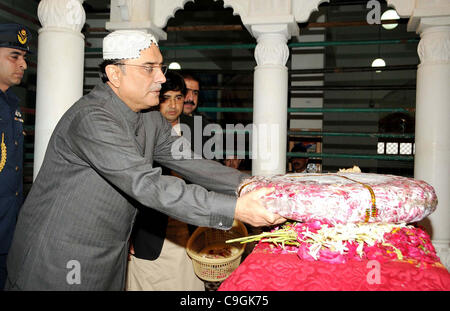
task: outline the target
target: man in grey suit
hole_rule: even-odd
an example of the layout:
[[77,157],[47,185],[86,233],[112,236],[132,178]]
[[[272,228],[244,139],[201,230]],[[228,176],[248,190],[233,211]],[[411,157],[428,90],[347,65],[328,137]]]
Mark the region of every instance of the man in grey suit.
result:
[[[103,41],[104,69],[106,83],[96,86],[93,91],[83,97],[68,110],[57,125],[49,142],[43,164],[20,213],[7,263],[8,275],[6,289],[15,290],[124,290],[129,237],[137,210],[135,205],[140,205],[160,211],[172,217],[195,225],[226,229],[231,227],[234,218],[255,226],[273,225],[283,222],[283,218],[266,210],[260,198],[271,190],[265,189],[237,198],[231,195],[243,176],[238,171],[208,160],[175,160],[172,155],[172,144],[176,138],[171,136],[171,126],[158,112],[142,113],[142,111],[158,104],[159,88],[165,80],[161,54],[153,36],[142,31],[113,31]],[[161,169],[152,167],[153,160],[179,173],[194,183],[189,185],[179,178],[161,175]]]

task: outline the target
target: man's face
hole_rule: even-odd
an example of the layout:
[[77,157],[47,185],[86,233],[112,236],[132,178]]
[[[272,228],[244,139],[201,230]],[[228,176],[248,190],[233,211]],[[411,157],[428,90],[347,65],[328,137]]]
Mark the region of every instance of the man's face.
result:
[[224,161],[224,165],[235,169],[238,169],[242,161],[242,159],[234,158],[226,158]]
[[163,116],[170,122],[174,125],[177,123],[179,117],[183,111],[184,97],[181,91],[168,91],[162,95],[163,100],[160,104],[160,111]]
[[306,169],[308,161],[306,158],[293,158],[291,161],[292,168],[293,172],[299,173],[302,172]]
[[26,52],[18,49],[8,48],[2,47],[0,50],[0,88],[4,93],[9,87],[20,84],[24,74],[24,72],[27,68],[26,59]]
[[134,111],[138,112],[159,104],[159,92],[161,88],[161,84],[165,82],[166,79],[161,69],[163,59],[158,47],[153,43],[149,48],[142,50],[138,59],[128,59],[121,62],[126,65],[109,65],[115,67],[108,72],[109,84],[120,98]]
[[198,105],[199,85],[199,83],[193,79],[187,78],[185,80],[187,91],[184,102],[183,114],[190,115],[194,112]]

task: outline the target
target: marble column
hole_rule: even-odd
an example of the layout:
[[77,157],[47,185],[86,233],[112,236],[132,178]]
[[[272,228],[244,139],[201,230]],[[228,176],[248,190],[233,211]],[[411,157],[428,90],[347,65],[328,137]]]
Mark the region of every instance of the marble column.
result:
[[289,55],[289,50],[287,45],[287,41],[290,36],[286,25],[253,25],[252,32],[257,39],[257,45],[255,51],[255,58],[257,63],[254,74],[254,99],[252,149],[252,175],[261,175],[284,174],[286,170],[286,155],[285,157],[287,138],[288,76],[288,70],[286,65]]
[[57,123],[66,110],[83,95],[84,46],[84,36],[80,33],[86,18],[82,4],[83,0],[42,0],[38,7],[38,16],[42,27],[39,31],[38,39],[36,109],[34,156],[34,171],[33,175],[35,179],[42,164],[48,142]]
[[415,154],[415,178],[426,181],[434,187],[438,198],[437,210],[422,222],[431,236],[432,241],[443,264],[450,270],[450,86],[450,25],[419,28],[421,38],[418,48],[418,52],[420,59],[417,76],[416,113]]
[[287,132],[288,86],[288,70],[286,63],[289,57],[289,49],[286,42],[293,36],[299,36],[300,30],[297,23],[307,22],[312,11],[317,11],[320,4],[329,0],[223,0],[224,6],[233,8],[233,14],[239,14],[246,29],[257,39],[257,45],[255,49],[255,57],[257,65],[254,72],[253,129],[251,153],[252,163],[252,174],[267,176],[277,174],[284,174],[286,170]]

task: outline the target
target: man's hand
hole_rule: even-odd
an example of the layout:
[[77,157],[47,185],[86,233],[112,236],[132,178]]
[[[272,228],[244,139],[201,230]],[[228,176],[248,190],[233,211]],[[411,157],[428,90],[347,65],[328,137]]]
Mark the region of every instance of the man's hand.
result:
[[263,188],[248,193],[238,198],[236,205],[235,212],[235,219],[236,219],[256,227],[265,226],[269,226],[283,223],[287,220],[277,214],[273,214],[266,209],[262,200],[260,199],[264,196],[274,191],[274,188]]

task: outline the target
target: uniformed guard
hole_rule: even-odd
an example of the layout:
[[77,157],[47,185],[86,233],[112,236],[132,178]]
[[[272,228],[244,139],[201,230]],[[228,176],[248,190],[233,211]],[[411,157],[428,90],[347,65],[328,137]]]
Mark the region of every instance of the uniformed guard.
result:
[[11,86],[20,84],[27,66],[26,59],[26,55],[29,51],[29,44],[31,36],[29,30],[24,26],[17,24],[0,24],[0,136],[0,142],[1,146],[0,155],[0,290],[3,290],[6,279],[6,260],[12,239],[16,222],[18,211],[23,201],[23,179],[22,175],[23,165],[23,119],[18,105],[19,99],[11,90]]

